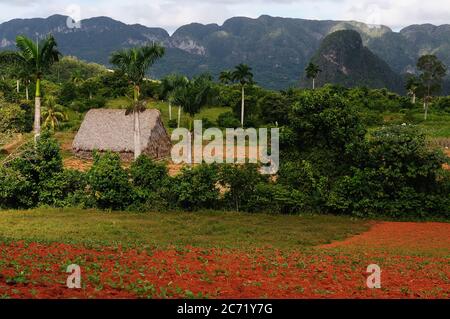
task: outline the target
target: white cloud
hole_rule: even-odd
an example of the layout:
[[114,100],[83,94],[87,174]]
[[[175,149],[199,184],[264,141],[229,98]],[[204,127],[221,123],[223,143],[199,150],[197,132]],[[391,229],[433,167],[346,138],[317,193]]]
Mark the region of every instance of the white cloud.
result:
[[294,0],[159,0],[130,0],[126,1],[118,0],[42,0],[0,0],[0,22],[16,18],[45,17],[56,13],[67,14],[70,5],[79,5],[81,9],[81,17],[86,18],[97,16],[108,16],[127,23],[138,23],[150,26],[163,27],[173,32],[177,27],[191,22],[210,23],[220,23],[233,16],[240,16],[257,17],[262,14],[297,18],[314,19],[347,20],[355,20],[373,24],[382,24],[390,26],[396,29],[412,24],[430,23],[439,24],[450,23],[450,1],[436,0]]

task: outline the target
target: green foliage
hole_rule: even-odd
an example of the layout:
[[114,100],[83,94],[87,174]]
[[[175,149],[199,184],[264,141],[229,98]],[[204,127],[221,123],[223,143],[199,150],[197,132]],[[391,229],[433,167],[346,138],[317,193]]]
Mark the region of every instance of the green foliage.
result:
[[264,123],[277,124],[280,126],[286,125],[288,122],[288,118],[290,110],[290,102],[286,96],[280,93],[274,92],[270,92],[258,100],[257,106],[259,113],[259,119]]
[[219,174],[219,182],[224,189],[226,190],[224,198],[225,202],[229,207],[238,211],[254,211],[250,204],[255,202],[254,196],[257,185],[265,181],[264,176],[260,174],[256,165],[246,164],[248,165],[222,165]]
[[203,164],[198,166],[184,168],[180,174],[171,179],[170,185],[170,189],[167,195],[167,204],[187,210],[195,210],[205,208],[216,208],[218,203],[220,193],[217,186],[218,178],[217,166]]
[[66,56],[62,58],[51,67],[47,78],[51,81],[56,83],[60,83],[71,82],[74,74],[78,74],[81,79],[87,79],[95,77],[101,75],[105,74],[107,71],[105,67],[101,65],[93,63],[88,63],[71,56]]
[[168,172],[167,168],[164,164],[156,162],[144,155],[141,155],[137,160],[132,163],[130,170],[131,177],[133,181],[133,186],[152,192],[156,192],[166,181],[168,177]]
[[78,193],[83,191],[86,188],[87,184],[85,173],[74,170],[65,170],[55,174],[49,179],[44,180],[40,183],[39,202],[40,205],[45,205],[55,207],[67,207],[77,203],[72,198]]
[[445,210],[441,210],[450,199],[447,195],[442,196],[442,184],[448,184],[448,177],[442,177],[442,165],[446,160],[442,153],[428,149],[424,136],[413,127],[405,126],[394,126],[384,128],[374,133],[372,138],[368,143],[368,150],[366,158],[360,163],[359,167],[355,167],[351,175],[342,176],[333,187],[327,204],[333,211],[363,216],[387,215],[391,217],[415,217],[432,216],[438,214],[446,216],[450,213],[449,205]]
[[217,122],[218,126],[222,128],[236,128],[240,127],[240,122],[232,112],[227,112],[219,115]]
[[6,102],[0,99],[0,132],[18,133],[23,132],[27,132],[31,131],[32,124],[33,120],[31,110],[28,104],[23,104],[19,105]]
[[54,139],[48,131],[44,131],[38,140],[36,144],[32,143],[28,144],[19,157],[15,158],[6,166],[18,173],[18,176],[22,176],[29,185],[28,190],[28,202],[30,207],[37,205],[41,189],[41,185],[63,171],[63,164],[58,142]]
[[110,153],[105,153],[103,156],[95,152],[93,165],[87,174],[88,188],[89,199],[94,203],[96,207],[103,209],[109,209],[118,210],[125,209],[131,202],[133,194],[132,191],[132,187],[127,172],[122,168],[119,155]]
[[284,160],[295,159],[307,160],[314,164],[324,176],[335,176],[347,171],[356,159],[357,153],[361,151],[360,145],[365,139],[366,131],[356,110],[346,99],[333,93],[329,88],[324,90],[304,91],[297,95],[289,117],[289,127],[282,131],[280,138],[281,155]]
[[18,171],[7,167],[0,166],[0,208],[4,209],[13,208],[29,208],[34,206],[33,198],[29,195],[32,191],[33,186],[29,180]]

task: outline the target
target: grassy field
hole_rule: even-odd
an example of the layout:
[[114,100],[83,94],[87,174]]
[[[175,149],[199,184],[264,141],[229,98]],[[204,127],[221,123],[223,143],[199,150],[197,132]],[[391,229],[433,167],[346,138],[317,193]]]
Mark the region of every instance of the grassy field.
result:
[[285,215],[244,214],[228,212],[166,213],[155,213],[139,214],[116,212],[110,213],[93,210],[65,209],[42,209],[27,211],[0,211],[0,233],[3,239],[73,243],[126,244],[145,244],[165,247],[166,245],[229,248],[251,248],[268,246],[284,249],[297,249],[324,244],[366,231],[370,227],[368,222],[347,217],[320,215],[284,216]]
[[[413,122],[425,133],[428,138],[450,138],[450,114],[444,113],[430,112],[427,121],[424,120],[424,114],[420,112],[414,112],[412,115]],[[386,123],[403,124],[401,123],[411,123],[405,119],[404,114],[398,113],[384,113],[384,119]]]

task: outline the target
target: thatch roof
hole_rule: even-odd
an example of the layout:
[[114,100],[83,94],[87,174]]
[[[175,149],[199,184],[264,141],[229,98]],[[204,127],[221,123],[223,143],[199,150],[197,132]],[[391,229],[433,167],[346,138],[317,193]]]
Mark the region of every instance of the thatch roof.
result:
[[[127,110],[99,109],[93,109],[88,112],[73,142],[73,150],[78,156],[87,158],[92,157],[92,152],[95,150],[102,152],[109,151],[120,153],[123,158],[128,159],[133,158],[134,150],[134,137],[133,133],[134,123],[134,114],[125,115]],[[141,135],[142,153],[156,159],[166,158],[170,155],[172,144],[162,122],[160,112],[153,109],[147,110],[139,114],[141,130]]]

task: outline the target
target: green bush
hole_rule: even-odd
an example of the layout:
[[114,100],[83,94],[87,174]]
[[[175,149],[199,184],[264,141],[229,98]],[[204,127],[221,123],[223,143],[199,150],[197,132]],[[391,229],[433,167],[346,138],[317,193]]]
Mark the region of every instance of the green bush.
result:
[[226,190],[224,198],[227,207],[239,211],[253,211],[253,208],[251,204],[255,202],[254,198],[256,187],[259,183],[267,182],[267,178],[259,173],[257,165],[251,164],[247,164],[245,165],[223,165],[220,167],[219,180],[220,185]]
[[220,128],[237,128],[241,126],[240,120],[235,117],[234,113],[230,112],[226,112],[221,114],[220,114],[217,120],[217,123]]
[[0,100],[0,132],[9,132],[11,133],[28,132],[31,130],[33,121],[31,109],[28,105],[24,104],[21,105],[9,103],[1,99]]
[[76,193],[84,191],[87,185],[85,173],[73,170],[64,170],[64,171],[56,174],[50,179],[45,180],[40,183],[39,204],[55,207],[64,207],[69,206],[74,203],[72,200]]
[[33,185],[19,172],[7,167],[0,167],[0,208],[6,209],[29,208],[33,207],[34,203],[33,199],[31,195]]
[[38,140],[35,146],[33,142],[32,142],[27,145],[20,156],[8,163],[9,167],[18,172],[30,183],[29,194],[27,194],[35,207],[38,203],[41,183],[51,180],[55,174],[61,173],[63,170],[63,163],[58,142],[52,136],[50,132],[44,131]]
[[127,172],[122,168],[120,158],[118,154],[106,153],[103,156],[95,152],[93,165],[87,174],[88,188],[89,197],[96,207],[103,209],[121,210],[126,208],[131,202],[133,194],[132,186],[129,179]]
[[268,183],[260,183],[256,185],[254,192],[250,198],[248,205],[251,212],[259,212],[274,213],[291,214],[304,212],[306,208],[305,203],[307,196],[300,191],[280,184]]
[[216,208],[218,203],[220,193],[217,186],[218,176],[217,167],[214,165],[209,165],[203,164],[195,167],[186,167],[182,169],[181,173],[170,180],[168,191],[165,195],[166,200],[169,205],[187,210],[208,209]]
[[444,207],[449,201],[449,196],[443,190],[448,188],[450,181],[448,176],[443,175],[442,165],[447,160],[440,151],[431,150],[427,147],[424,136],[413,127],[407,126],[393,126],[381,129],[373,134],[372,139],[368,142],[369,150],[365,159],[360,163],[359,167],[355,167],[351,175],[342,176],[334,185],[329,195],[327,205],[333,212],[365,216],[378,216],[382,215],[395,218],[402,217],[430,217],[438,215],[444,216],[450,213],[450,205]]

